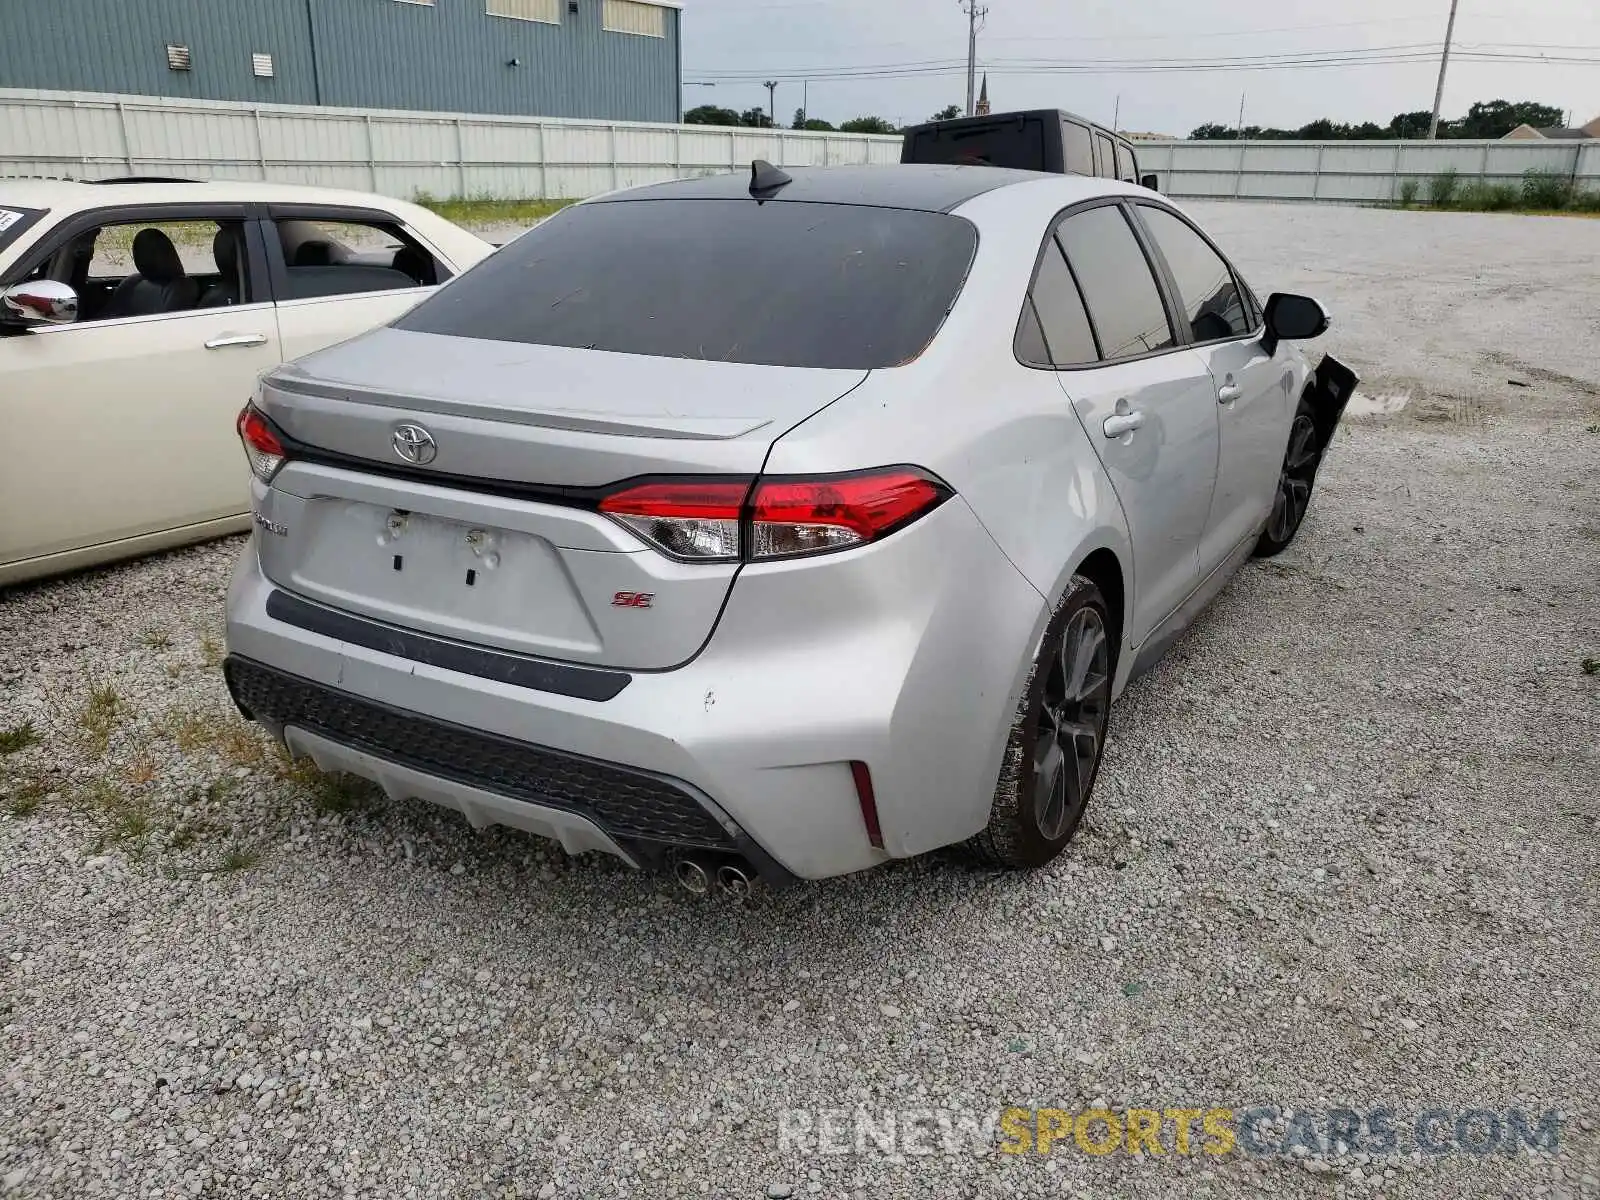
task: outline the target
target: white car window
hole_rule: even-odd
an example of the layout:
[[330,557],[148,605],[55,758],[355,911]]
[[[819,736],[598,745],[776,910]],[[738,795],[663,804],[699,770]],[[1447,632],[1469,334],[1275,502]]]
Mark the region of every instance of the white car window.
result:
[[28,279],[51,279],[71,286],[79,297],[79,325],[98,321],[238,305],[261,299],[259,281],[250,280],[244,221],[197,217],[179,220],[114,221],[53,241]]
[[293,218],[274,221],[284,265],[284,282],[278,289],[279,300],[311,299],[433,286],[448,278],[448,269],[397,225],[317,218]]

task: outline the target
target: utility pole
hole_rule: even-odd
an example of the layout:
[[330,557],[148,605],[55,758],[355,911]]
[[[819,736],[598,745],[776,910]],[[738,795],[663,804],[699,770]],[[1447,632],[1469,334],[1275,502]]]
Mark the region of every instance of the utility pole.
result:
[[1458,0],[1451,0],[1451,4],[1431,118],[1428,137],[1430,141],[1437,138],[1441,107],[1451,44],[1453,37],[1453,30],[1457,12]]
[[775,94],[776,90],[779,85],[779,81],[775,81],[770,80],[764,82],[763,86],[769,91],[769,120],[774,128],[776,127],[775,112]]
[[967,92],[966,115],[970,117],[975,111],[976,73],[976,40],[982,19],[988,14],[989,8],[978,5],[978,0],[962,0],[962,6],[969,18],[969,45],[967,75]]
[[1114,105],[1114,112],[1112,130],[1114,134],[1118,132],[1119,128],[1120,112],[1120,94],[1117,94]]
[[1242,93],[1238,121],[1236,128],[1236,136],[1239,140],[1243,140],[1243,135],[1246,93]]

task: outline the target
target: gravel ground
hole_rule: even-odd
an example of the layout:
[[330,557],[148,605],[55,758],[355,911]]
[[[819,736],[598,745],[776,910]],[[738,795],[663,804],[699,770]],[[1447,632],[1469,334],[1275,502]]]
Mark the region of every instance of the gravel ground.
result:
[[[941,856],[736,905],[688,900],[670,885],[503,830],[475,836],[458,817],[294,771],[231,713],[217,673],[224,585],[239,543],[211,545],[10,593],[0,600],[0,731],[31,721],[36,741],[0,759],[0,1190],[15,1196],[830,1196],[1413,1197],[1600,1196],[1600,679],[1581,665],[1600,654],[1600,222],[1238,205],[1196,208],[1258,283],[1318,292],[1340,320],[1329,346],[1363,371],[1368,392],[1406,398],[1396,415],[1351,418],[1337,439],[1300,541],[1280,560],[1248,566],[1166,661],[1119,702],[1094,806],[1075,846],[1050,869],[1026,877],[985,872]],[[1562,1110],[1559,1152],[1382,1156],[1319,1147],[1303,1157],[1176,1155],[1001,1154],[957,1138],[825,1155],[780,1134],[785,1110],[852,1107],[994,1116],[1004,1106],[1394,1108]]]

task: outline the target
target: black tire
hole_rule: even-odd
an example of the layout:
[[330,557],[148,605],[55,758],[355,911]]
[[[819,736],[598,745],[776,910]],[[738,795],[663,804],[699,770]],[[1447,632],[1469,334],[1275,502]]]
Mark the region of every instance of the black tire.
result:
[[1255,557],[1268,558],[1279,554],[1294,541],[1308,509],[1322,453],[1321,441],[1310,404],[1302,397],[1293,420],[1271,513],[1254,550]]
[[1071,840],[1085,812],[1099,768],[1109,724],[1110,692],[1117,656],[1108,609],[1099,588],[1089,578],[1076,574],[1052,617],[1021,698],[1000,771],[988,826],[967,844],[976,857],[992,865],[1021,869],[1040,867],[1055,858]]

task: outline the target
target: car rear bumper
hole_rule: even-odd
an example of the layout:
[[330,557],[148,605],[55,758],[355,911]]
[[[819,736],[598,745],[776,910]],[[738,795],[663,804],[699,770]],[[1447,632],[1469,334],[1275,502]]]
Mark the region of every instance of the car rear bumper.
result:
[[[771,882],[843,874],[961,840],[983,827],[1017,696],[1045,615],[1043,599],[1006,560],[959,497],[882,543],[820,561],[745,566],[712,638],[696,659],[672,671],[634,672],[604,700],[528,685],[545,677],[428,652],[291,613],[283,592],[262,574],[253,540],[240,557],[228,599],[228,683],[242,709],[321,765],[374,779],[392,796],[414,796],[456,808],[476,824],[504,824],[554,838],[574,852],[599,848],[642,867],[676,849],[742,857]],[[868,765],[884,844],[871,842],[851,763]]]

